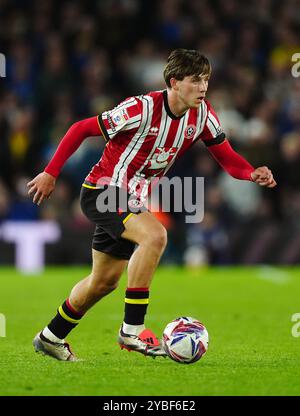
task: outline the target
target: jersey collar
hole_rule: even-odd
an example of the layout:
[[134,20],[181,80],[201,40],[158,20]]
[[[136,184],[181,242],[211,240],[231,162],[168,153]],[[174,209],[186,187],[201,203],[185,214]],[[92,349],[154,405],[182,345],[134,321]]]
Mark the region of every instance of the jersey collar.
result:
[[171,112],[168,102],[168,99],[167,90],[163,90],[164,106],[167,113],[169,117],[175,120],[178,120],[185,116],[186,112],[180,116],[177,116]]

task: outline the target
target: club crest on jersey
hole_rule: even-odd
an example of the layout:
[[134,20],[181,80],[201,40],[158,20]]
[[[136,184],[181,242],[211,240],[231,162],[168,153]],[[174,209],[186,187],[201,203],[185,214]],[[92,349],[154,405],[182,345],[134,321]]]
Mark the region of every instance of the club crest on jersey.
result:
[[160,169],[164,168],[169,164],[177,150],[177,147],[167,148],[162,147],[164,148],[157,148],[154,153],[152,157],[153,158],[148,161],[148,168],[151,169]]
[[188,125],[185,130],[184,133],[184,137],[187,139],[192,139],[194,137],[196,130],[196,126],[194,125]]

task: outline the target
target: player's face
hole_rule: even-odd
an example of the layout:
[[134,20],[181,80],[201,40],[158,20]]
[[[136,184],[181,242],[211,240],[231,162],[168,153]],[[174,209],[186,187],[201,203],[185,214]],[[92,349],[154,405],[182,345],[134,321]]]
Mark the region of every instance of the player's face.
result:
[[178,89],[178,98],[189,108],[197,108],[200,106],[201,102],[205,97],[208,87],[209,75],[207,74],[203,75],[201,74],[198,76],[189,76],[185,77],[182,81],[178,81],[176,82]]

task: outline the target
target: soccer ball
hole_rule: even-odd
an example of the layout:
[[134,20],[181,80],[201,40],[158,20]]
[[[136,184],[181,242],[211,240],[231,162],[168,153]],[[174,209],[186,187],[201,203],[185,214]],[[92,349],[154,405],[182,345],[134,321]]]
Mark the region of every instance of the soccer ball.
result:
[[191,317],[179,317],[171,322],[165,327],[162,340],[162,345],[167,355],[176,362],[188,364],[198,361],[207,351],[209,339],[207,330],[201,322]]

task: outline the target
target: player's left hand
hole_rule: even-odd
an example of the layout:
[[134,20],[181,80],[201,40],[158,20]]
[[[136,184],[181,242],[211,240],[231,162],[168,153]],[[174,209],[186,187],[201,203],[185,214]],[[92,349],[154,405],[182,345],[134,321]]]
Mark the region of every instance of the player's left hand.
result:
[[277,183],[274,179],[273,175],[270,169],[265,166],[261,167],[259,167],[254,171],[251,173],[251,177],[253,181],[254,182],[261,186],[265,186],[269,188],[274,188],[277,184]]

